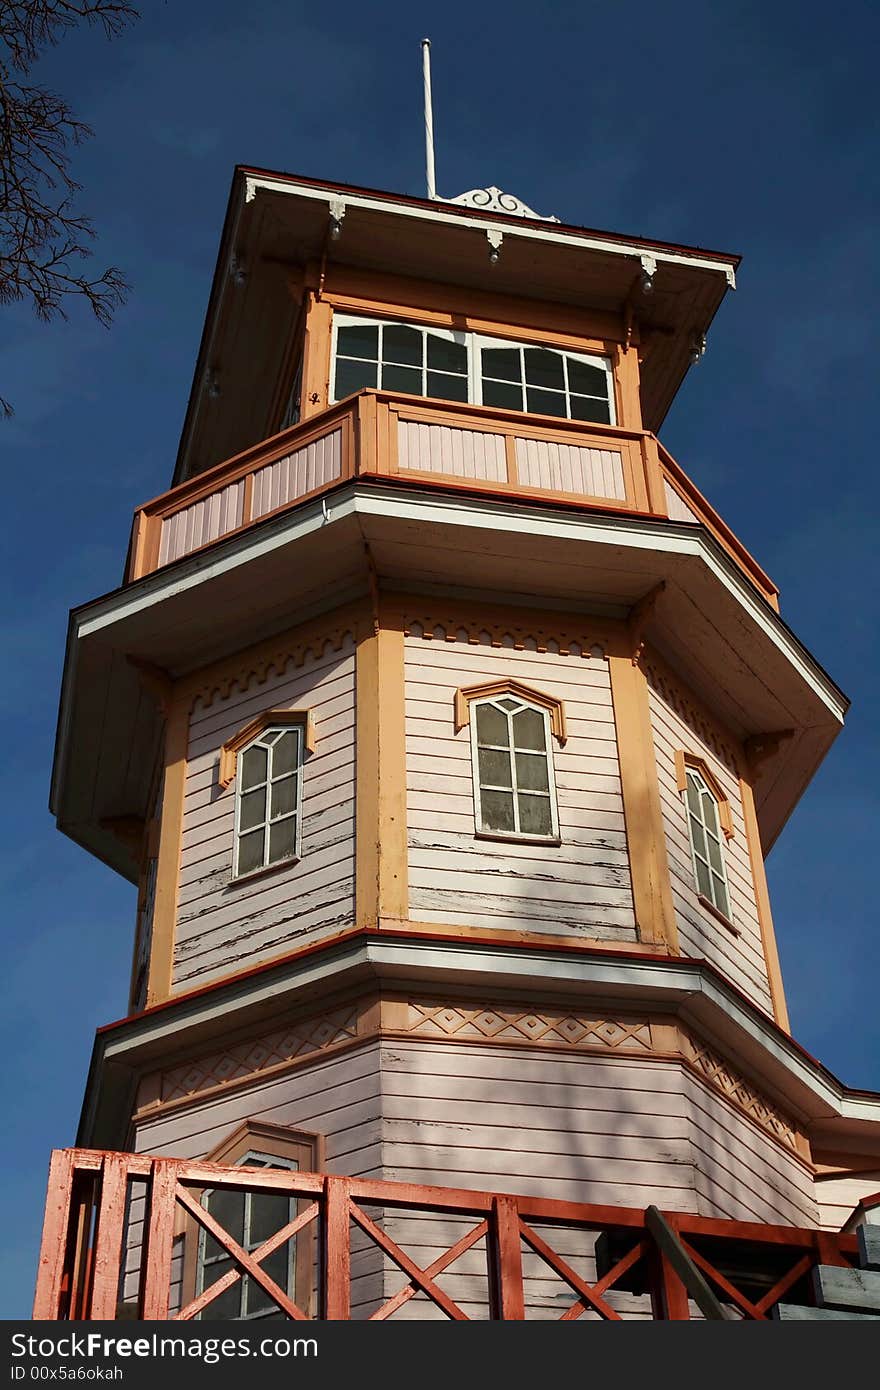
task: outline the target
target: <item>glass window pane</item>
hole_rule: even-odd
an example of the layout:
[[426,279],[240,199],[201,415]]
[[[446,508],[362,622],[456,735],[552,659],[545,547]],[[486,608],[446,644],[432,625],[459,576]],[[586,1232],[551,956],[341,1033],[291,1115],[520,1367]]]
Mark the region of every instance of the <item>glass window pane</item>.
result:
[[484,348],[481,352],[481,370],[483,377],[512,382],[521,382],[521,361],[519,348]]
[[608,380],[605,370],[597,366],[581,362],[569,356],[567,362],[569,389],[574,394],[599,397],[607,400],[608,390]]
[[525,834],[548,835],[552,833],[551,807],[549,797],[522,795],[518,796],[520,819],[520,830]]
[[502,712],[492,705],[481,705],[477,707],[476,722],[478,740],[479,744],[492,744],[507,747],[509,742],[508,733],[508,721]]
[[518,748],[525,749],[546,750],[545,724],[544,716],[534,709],[525,709],[516,714],[513,719],[514,745]]
[[570,414],[572,419],[589,422],[606,423],[611,423],[610,407],[607,401],[572,395],[570,399]]
[[374,361],[378,361],[378,325],[348,325],[338,327],[337,338],[337,356],[344,357],[365,358]]
[[524,350],[525,368],[525,379],[527,384],[532,386],[565,391],[565,384],[562,355],[547,349],[527,348]]
[[511,699],[506,699],[499,701],[500,707],[505,710],[510,711],[517,709],[519,701]]
[[517,784],[520,789],[549,791],[548,771],[546,755],[542,754],[516,753],[516,764]]
[[482,822],[481,829],[505,833],[514,831],[515,825],[514,820],[513,797],[512,793],[497,791],[481,791]]
[[511,779],[510,759],[508,752],[489,750],[480,748],[479,753],[479,778],[481,786],[493,786],[508,787],[512,786]]
[[692,816],[690,818],[690,830],[692,843],[696,852],[705,859],[708,859],[705,835],[702,825]]
[[259,789],[244,793],[240,799],[240,813],[239,826],[242,831],[247,831],[261,824],[265,820],[266,788]]
[[467,377],[449,375],[438,372],[430,371],[427,374],[427,396],[436,398],[467,402],[468,398],[468,381]]
[[712,896],[710,873],[707,865],[705,865],[701,859],[696,859],[696,870],[698,886],[700,893],[711,900]]
[[730,914],[729,900],[725,884],[721,879],[714,875],[712,879],[714,893],[714,899],[715,904],[722,913],[729,918]]
[[382,389],[420,395],[422,391],[422,376],[421,369],[409,367],[390,365],[382,365]]
[[689,772],[686,777],[686,792],[688,805],[692,813],[699,819],[701,819],[701,805],[700,801],[699,788],[696,779]]
[[719,876],[723,876],[723,870],[720,844],[711,835],[707,837],[710,864],[713,869]]
[[243,1241],[245,1193],[219,1188],[211,1191],[207,1199],[206,1206],[208,1211],[223,1228],[240,1243]]
[[257,746],[252,746],[242,753],[240,761],[240,788],[245,790],[266,780],[267,758],[267,749]]
[[270,815],[273,819],[290,813],[295,810],[297,778],[292,775],[272,784],[270,805],[271,809]]
[[373,363],[352,361],[340,358],[337,361],[334,393],[335,399],[340,400],[366,387],[373,388],[377,387],[377,365]]
[[468,371],[467,345],[429,334],[427,338],[427,367],[446,372],[451,372],[466,376]]
[[527,391],[527,408],[528,412],[567,418],[567,412],[566,399],[564,393],[558,393],[529,387]]
[[711,830],[717,830],[717,803],[714,797],[708,792],[702,792],[703,815],[702,818],[705,825]]
[[523,400],[522,389],[516,385],[484,379],[482,385],[482,399],[484,405],[500,408],[518,410],[523,410]]
[[273,750],[272,767],[272,776],[276,777],[294,770],[298,761],[299,731],[291,730],[284,733],[277,742]]
[[283,858],[293,855],[295,851],[296,817],[294,816],[270,825],[269,838],[269,852],[268,859],[269,863],[274,863]]
[[[209,1320],[237,1320],[241,1314],[242,1289],[240,1280],[236,1280],[233,1284],[209,1304],[202,1314],[203,1318]],[[206,1278],[206,1285],[216,1283],[221,1274],[226,1273],[232,1261],[215,1266],[209,1266],[205,1272]]]
[[254,1192],[251,1196],[250,1231],[250,1243],[252,1247],[259,1245],[278,1231],[292,1219],[292,1200],[286,1193]]
[[241,874],[246,873],[263,866],[264,833],[262,827],[260,829],[240,837],[237,872]]
[[403,325],[385,324],[383,333],[382,356],[384,362],[402,365],[410,365],[421,368],[423,360],[423,334],[417,329]]

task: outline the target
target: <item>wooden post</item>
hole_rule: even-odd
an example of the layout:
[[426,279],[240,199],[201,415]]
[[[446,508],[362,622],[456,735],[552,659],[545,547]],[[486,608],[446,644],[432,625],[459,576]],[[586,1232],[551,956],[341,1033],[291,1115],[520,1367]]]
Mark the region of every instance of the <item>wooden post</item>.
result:
[[168,1317],[173,1245],[175,1231],[176,1195],[179,1164],[178,1160],[154,1159],[150,1184],[148,1218],[143,1225],[148,1239],[144,1267],[141,1318],[146,1321],[156,1320],[165,1321]]
[[325,409],[328,403],[332,314],[331,307],[327,301],[317,299],[315,292],[310,292],[307,299],[301,406],[301,419],[305,420]]
[[189,729],[189,707],[185,692],[178,690],[173,698],[166,721],[164,762],[165,766],[148,978],[147,1001],[149,1007],[170,997],[173,975],[173,957],[176,926],[178,889]]
[[351,1183],[347,1178],[328,1176],[325,1180],[324,1257],[324,1277],[325,1281],[324,1318],[328,1320],[348,1320],[350,1316],[350,1224],[349,1208]]
[[356,849],[356,914],[358,926],[375,926],[381,917],[405,918],[408,913],[406,818],[404,639],[401,625],[381,626],[385,620],[377,603],[376,621],[379,629],[362,635],[357,647],[356,668],[358,714],[357,728]]
[[779,959],[765,870],[764,859],[751,782],[745,778],[741,778],[739,783],[743,816],[746,830],[746,837],[769,987],[775,1020],[787,1032],[791,1032]]
[[51,1155],[43,1229],[33,1309],[33,1320],[58,1320],[66,1261],[74,1168],[74,1153],[69,1150],[55,1150]]
[[493,1292],[493,1317],[504,1320],[523,1320],[525,1315],[522,1261],[522,1251],[519,1216],[516,1197],[498,1196],[493,1203],[493,1221],[490,1230],[494,1238],[494,1257],[491,1268]]
[[118,1153],[109,1153],[104,1156],[101,1175],[90,1306],[88,1315],[91,1320],[111,1321],[115,1319],[118,1301],[122,1248],[125,1225],[128,1166],[127,1155]]

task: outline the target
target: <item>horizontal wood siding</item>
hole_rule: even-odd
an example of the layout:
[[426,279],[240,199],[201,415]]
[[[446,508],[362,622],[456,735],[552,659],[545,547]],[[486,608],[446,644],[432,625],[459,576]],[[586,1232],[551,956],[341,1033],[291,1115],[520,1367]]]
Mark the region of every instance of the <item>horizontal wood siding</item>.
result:
[[664,477],[664,488],[669,519],[673,521],[688,522],[699,522],[700,518],[696,515],[668,480]]
[[[191,721],[184,812],[174,976],[174,988],[189,988],[272,956],[308,936],[320,936],[352,924],[354,911],[354,645],[349,639],[340,652],[326,652],[267,680],[195,708]],[[316,751],[306,757],[303,775],[302,854],[300,861],[236,882],[232,878],[235,794],[235,780],[223,791],[217,783],[219,748],[242,725],[267,708],[309,708],[314,716]]]
[[341,476],[342,432],[338,429],[254,473],[251,515],[254,520],[279,507],[318,488],[328,485]]
[[[605,659],[431,640],[412,635],[405,642],[408,846],[411,918],[428,922],[581,934],[586,937],[628,941],[636,939],[609,679]],[[476,839],[469,729],[454,730],[454,693],[457,687],[512,676],[564,701],[568,735],[565,746],[553,745],[562,845],[551,846]]]
[[516,456],[518,480],[524,486],[580,495],[625,500],[626,494],[621,451],[577,446],[528,438],[516,438]]
[[502,483],[507,480],[505,440],[503,435],[400,420],[398,424],[398,467],[402,470],[426,472]]
[[880,1191],[880,1163],[874,1170],[856,1175],[822,1179],[817,1176],[815,1189],[819,1212],[819,1223],[824,1229],[839,1231],[852,1214],[859,1200]]
[[[246,1119],[269,1122],[325,1136],[325,1170],[333,1174],[381,1178],[381,1096],[378,1041],[340,1056],[300,1067],[293,1074],[246,1087],[227,1097],[197,1103],[167,1116],[141,1120],[136,1129],[135,1152],[182,1158],[201,1158],[210,1153]],[[363,1316],[375,1306],[381,1286],[382,1254],[364,1240],[356,1243],[353,1253],[352,1316]],[[134,1227],[131,1239],[135,1253],[139,1250],[143,1230]],[[138,1262],[130,1255],[129,1264]]]
[[239,480],[163,520],[160,538],[159,565],[169,563],[216,539],[241,525],[243,518],[244,481]]
[[[672,890],[682,953],[705,959],[722,971],[746,995],[772,1016],[772,1007],[738,781],[734,773],[654,688],[648,689]],[[733,922],[740,934],[736,935],[701,904],[696,890],[685,807],[676,782],[675,757],[676,748],[702,757],[715,775],[729,801],[734,831],[733,838],[725,842],[725,856]]]

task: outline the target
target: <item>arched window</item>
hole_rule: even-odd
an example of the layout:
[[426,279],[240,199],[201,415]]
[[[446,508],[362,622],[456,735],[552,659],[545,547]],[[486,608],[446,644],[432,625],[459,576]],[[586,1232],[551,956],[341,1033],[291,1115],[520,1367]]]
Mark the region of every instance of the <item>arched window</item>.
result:
[[727,919],[731,918],[730,899],[726,872],[723,837],[729,833],[722,820],[722,802],[726,820],[730,813],[725,799],[720,796],[700,767],[686,764],[684,770],[684,793],[696,886],[699,894]]
[[238,876],[298,856],[300,845],[300,816],[303,751],[303,728],[301,724],[270,725],[248,744],[238,751],[234,874]]
[[522,695],[502,692],[490,697],[469,699],[476,822],[477,833],[507,838],[558,841],[559,833],[551,738],[551,711]]

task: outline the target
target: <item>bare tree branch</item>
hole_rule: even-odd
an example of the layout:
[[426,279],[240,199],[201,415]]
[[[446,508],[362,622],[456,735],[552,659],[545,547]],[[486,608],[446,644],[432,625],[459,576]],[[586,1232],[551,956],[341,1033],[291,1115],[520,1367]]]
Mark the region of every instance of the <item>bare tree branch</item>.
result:
[[[107,326],[127,295],[128,285],[122,272],[113,265],[97,276],[86,273],[94,232],[90,219],[74,209],[74,197],[81,189],[70,173],[70,151],[91,135],[90,128],[77,118],[62,96],[27,81],[32,66],[45,49],[57,43],[68,31],[83,23],[102,28],[108,39],[117,36],[139,13],[124,0],[0,0],[0,305],[30,300],[39,319],[67,318],[67,303],[71,297],[85,298],[99,322]],[[10,404],[0,398],[0,417],[12,414]]]

